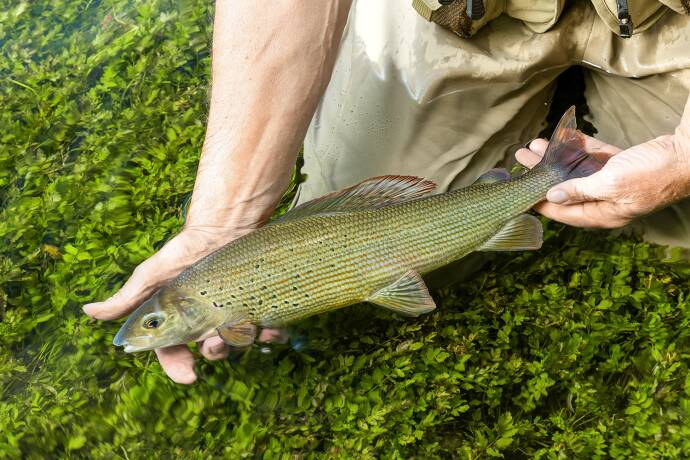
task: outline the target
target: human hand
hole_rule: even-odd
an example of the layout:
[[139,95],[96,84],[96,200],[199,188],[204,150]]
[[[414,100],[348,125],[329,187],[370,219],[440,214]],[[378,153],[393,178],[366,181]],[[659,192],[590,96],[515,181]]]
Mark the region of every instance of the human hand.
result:
[[[255,226],[248,225],[241,227],[228,227],[188,222],[180,233],[165,244],[158,252],[136,267],[131,277],[116,294],[104,301],[84,305],[84,312],[93,318],[100,320],[113,320],[129,314],[161,287],[195,262],[233,240],[252,230]],[[161,365],[168,376],[177,383],[190,384],[196,380],[196,375],[193,369],[194,359],[190,350],[185,344],[155,350]],[[215,335],[199,342],[199,352],[210,361],[226,358],[230,349],[219,336]],[[259,334],[258,341],[283,341],[287,338],[277,330],[264,329]]]
[[[679,129],[675,135],[665,135],[624,150],[585,135],[585,150],[607,162],[602,169],[588,177],[572,179],[555,186],[548,191],[545,201],[535,206],[536,210],[547,217],[569,225],[594,228],[615,228],[624,226],[632,220],[690,195],[690,144]],[[528,147],[516,151],[516,160],[531,169],[542,159],[548,143],[545,139],[535,139]]]

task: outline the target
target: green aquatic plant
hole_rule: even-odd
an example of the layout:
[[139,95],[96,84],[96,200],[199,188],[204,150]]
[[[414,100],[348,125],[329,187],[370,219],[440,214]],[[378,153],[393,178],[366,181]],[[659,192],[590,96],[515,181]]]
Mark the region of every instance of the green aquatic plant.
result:
[[200,381],[190,388],[169,382],[152,354],[127,355],[110,345],[119,323],[96,323],[81,314],[81,304],[110,295],[127,277],[133,267],[157,250],[182,224],[180,206],[191,189],[203,137],[208,85],[211,5],[195,1],[58,1],[48,2],[4,2],[0,8],[0,374],[0,458],[490,458],[687,458],[690,454],[690,305],[690,265],[636,239],[546,225],[544,248],[535,253],[500,256],[465,283],[433,293],[440,308],[426,317],[409,321],[364,305],[310,319],[293,330],[293,346],[257,347],[223,362],[199,362]]

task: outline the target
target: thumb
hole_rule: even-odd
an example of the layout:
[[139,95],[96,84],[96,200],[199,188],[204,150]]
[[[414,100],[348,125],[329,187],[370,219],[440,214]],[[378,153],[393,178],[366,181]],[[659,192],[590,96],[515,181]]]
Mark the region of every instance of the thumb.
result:
[[549,202],[556,204],[568,204],[580,202],[596,201],[601,199],[599,181],[599,172],[587,177],[568,180],[551,188],[547,193],[546,198]]
[[84,305],[83,309],[85,313],[93,318],[101,320],[111,320],[124,316],[135,309],[166,283],[175,277],[196,260],[193,256],[196,251],[190,250],[189,238],[182,232],[169,241],[154,255],[137,266],[128,280],[119,291],[107,300]]

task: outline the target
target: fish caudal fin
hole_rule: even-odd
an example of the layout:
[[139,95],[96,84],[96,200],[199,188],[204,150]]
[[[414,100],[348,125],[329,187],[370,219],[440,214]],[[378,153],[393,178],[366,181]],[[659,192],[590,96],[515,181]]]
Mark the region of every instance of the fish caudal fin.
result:
[[562,117],[551,137],[544,156],[538,166],[556,169],[563,175],[564,180],[588,176],[599,170],[604,165],[596,158],[588,154],[585,149],[585,139],[583,134],[577,130],[575,111],[575,107],[571,106]]

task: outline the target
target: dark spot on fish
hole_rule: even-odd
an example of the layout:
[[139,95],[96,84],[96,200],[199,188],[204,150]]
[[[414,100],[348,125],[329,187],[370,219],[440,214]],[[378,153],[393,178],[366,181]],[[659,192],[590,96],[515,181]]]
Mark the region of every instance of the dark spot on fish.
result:
[[289,301],[287,300],[282,301],[286,304],[289,304]]
[[237,297],[233,294],[231,294],[230,297],[234,299]]
[[244,307],[248,307],[248,304],[247,303],[243,303],[242,306]]
[[212,302],[214,307],[219,308],[221,308],[225,305],[221,303],[219,304],[218,304],[214,301]]
[[221,286],[222,287],[218,287],[219,292],[220,291],[223,291],[223,287]]
[[263,300],[259,299],[258,301],[258,305],[262,305],[263,304]]
[[260,288],[263,290],[267,290],[267,285],[266,287],[265,285]]
[[296,291],[298,288],[295,286],[292,287],[293,291]]
[[309,298],[309,294],[306,294],[305,292],[305,297],[308,298]]
[[275,299],[277,298],[277,296],[274,292],[274,294],[272,294],[272,298]]
[[205,291],[200,291],[200,295],[205,296],[207,293],[207,291],[203,290]]
[[271,308],[273,309],[277,309],[278,308],[277,305],[272,305]]
[[300,304],[297,303],[293,303],[291,304],[296,307]]
[[210,279],[208,279],[207,278],[206,283],[210,283]]
[[239,288],[240,291],[243,291],[244,289],[241,285]]

